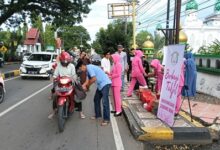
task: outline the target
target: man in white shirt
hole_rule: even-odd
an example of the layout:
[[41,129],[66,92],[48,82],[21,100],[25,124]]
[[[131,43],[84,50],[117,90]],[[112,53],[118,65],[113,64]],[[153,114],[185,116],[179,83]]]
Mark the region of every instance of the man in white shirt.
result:
[[110,74],[111,69],[110,56],[111,56],[109,51],[108,51],[104,53],[104,56],[102,60],[101,61],[101,66],[104,71],[106,74]]
[[124,82],[125,74],[125,72],[128,71],[127,55],[126,52],[123,52],[124,49],[122,45],[118,45],[117,47],[118,51],[115,53],[120,55],[120,62],[122,66],[122,78],[121,76],[122,80],[122,87],[121,91],[125,90],[124,89],[124,84],[125,80]]

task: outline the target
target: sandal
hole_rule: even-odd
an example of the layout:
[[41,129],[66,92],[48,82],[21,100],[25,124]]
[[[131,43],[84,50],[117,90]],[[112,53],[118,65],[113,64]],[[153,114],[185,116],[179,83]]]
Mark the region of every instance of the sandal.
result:
[[101,124],[101,126],[106,126],[111,122],[109,121],[103,121]]
[[81,119],[85,119],[87,117],[82,113],[80,113],[80,117]]
[[55,115],[54,111],[53,114],[52,112],[49,116],[48,114],[48,119],[52,119]]

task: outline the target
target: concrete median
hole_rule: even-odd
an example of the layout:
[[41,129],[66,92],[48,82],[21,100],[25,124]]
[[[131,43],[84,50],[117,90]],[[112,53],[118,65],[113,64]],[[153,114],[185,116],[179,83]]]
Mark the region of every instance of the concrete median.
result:
[[13,71],[6,72],[1,74],[3,78],[4,79],[5,79],[18,76],[20,75],[20,70],[11,70]]
[[183,112],[180,113],[179,116],[175,117],[175,121],[174,126],[170,127],[160,120],[154,113],[148,112],[143,108],[143,104],[142,103],[136,95],[133,95],[133,97],[126,97],[124,92],[122,95],[124,97],[123,102],[123,110],[125,117],[127,120],[129,128],[135,139],[146,142],[150,142],[150,143],[162,145],[179,144],[211,144],[212,142],[212,137],[208,129],[201,124],[195,120],[191,120],[191,118]]

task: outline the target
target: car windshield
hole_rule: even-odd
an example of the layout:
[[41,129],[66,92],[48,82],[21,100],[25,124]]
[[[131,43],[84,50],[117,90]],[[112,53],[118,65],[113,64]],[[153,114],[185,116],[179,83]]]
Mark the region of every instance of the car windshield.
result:
[[28,60],[31,61],[50,61],[51,59],[51,55],[47,54],[32,54],[29,58]]

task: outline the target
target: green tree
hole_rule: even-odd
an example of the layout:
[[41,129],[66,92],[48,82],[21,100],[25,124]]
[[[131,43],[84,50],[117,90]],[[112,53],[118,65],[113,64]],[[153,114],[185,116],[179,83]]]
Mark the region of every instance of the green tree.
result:
[[155,49],[156,51],[160,50],[164,47],[165,43],[165,37],[161,37],[159,34],[155,34],[154,37],[153,41],[154,43]]
[[116,51],[117,47],[118,44],[122,44],[125,48],[129,48],[130,47],[130,43],[129,45],[132,35],[132,24],[129,22],[127,26],[127,34],[125,34],[125,25],[123,20],[115,20],[107,26],[107,29],[101,28],[100,29],[98,33],[96,34],[96,38],[95,43],[99,43],[100,44],[102,53],[104,52],[102,51],[110,50],[111,52]]
[[84,50],[89,49],[90,47],[90,45],[86,42],[90,41],[90,36],[87,30],[87,29],[82,26],[62,26],[64,27],[60,27],[58,31],[58,37],[62,37],[61,38],[63,41],[63,45],[65,49],[69,49],[75,46],[80,47],[82,41],[83,49]]
[[[88,14],[90,11],[89,5],[96,1],[94,0],[9,0],[11,1],[0,0],[0,7],[1,11],[0,20],[0,25],[6,21],[7,20],[8,20],[12,23],[16,23],[18,25],[23,21],[25,20],[26,16],[30,15],[30,14],[34,13],[37,15],[43,14],[42,15],[45,21],[50,21],[54,25],[58,27],[62,25],[74,25],[74,24],[82,21],[82,17],[84,14]],[[13,17],[14,14],[16,14],[16,17]]]
[[143,30],[139,32],[136,37],[136,41],[138,46],[141,47],[142,47],[143,43],[146,41],[148,36],[150,36],[150,39],[153,40],[151,33],[147,32],[149,31],[143,31]]
[[45,46],[46,46],[50,45],[55,46],[54,30],[53,26],[49,24],[47,24],[45,28],[45,32],[43,33],[44,41],[43,39]]

